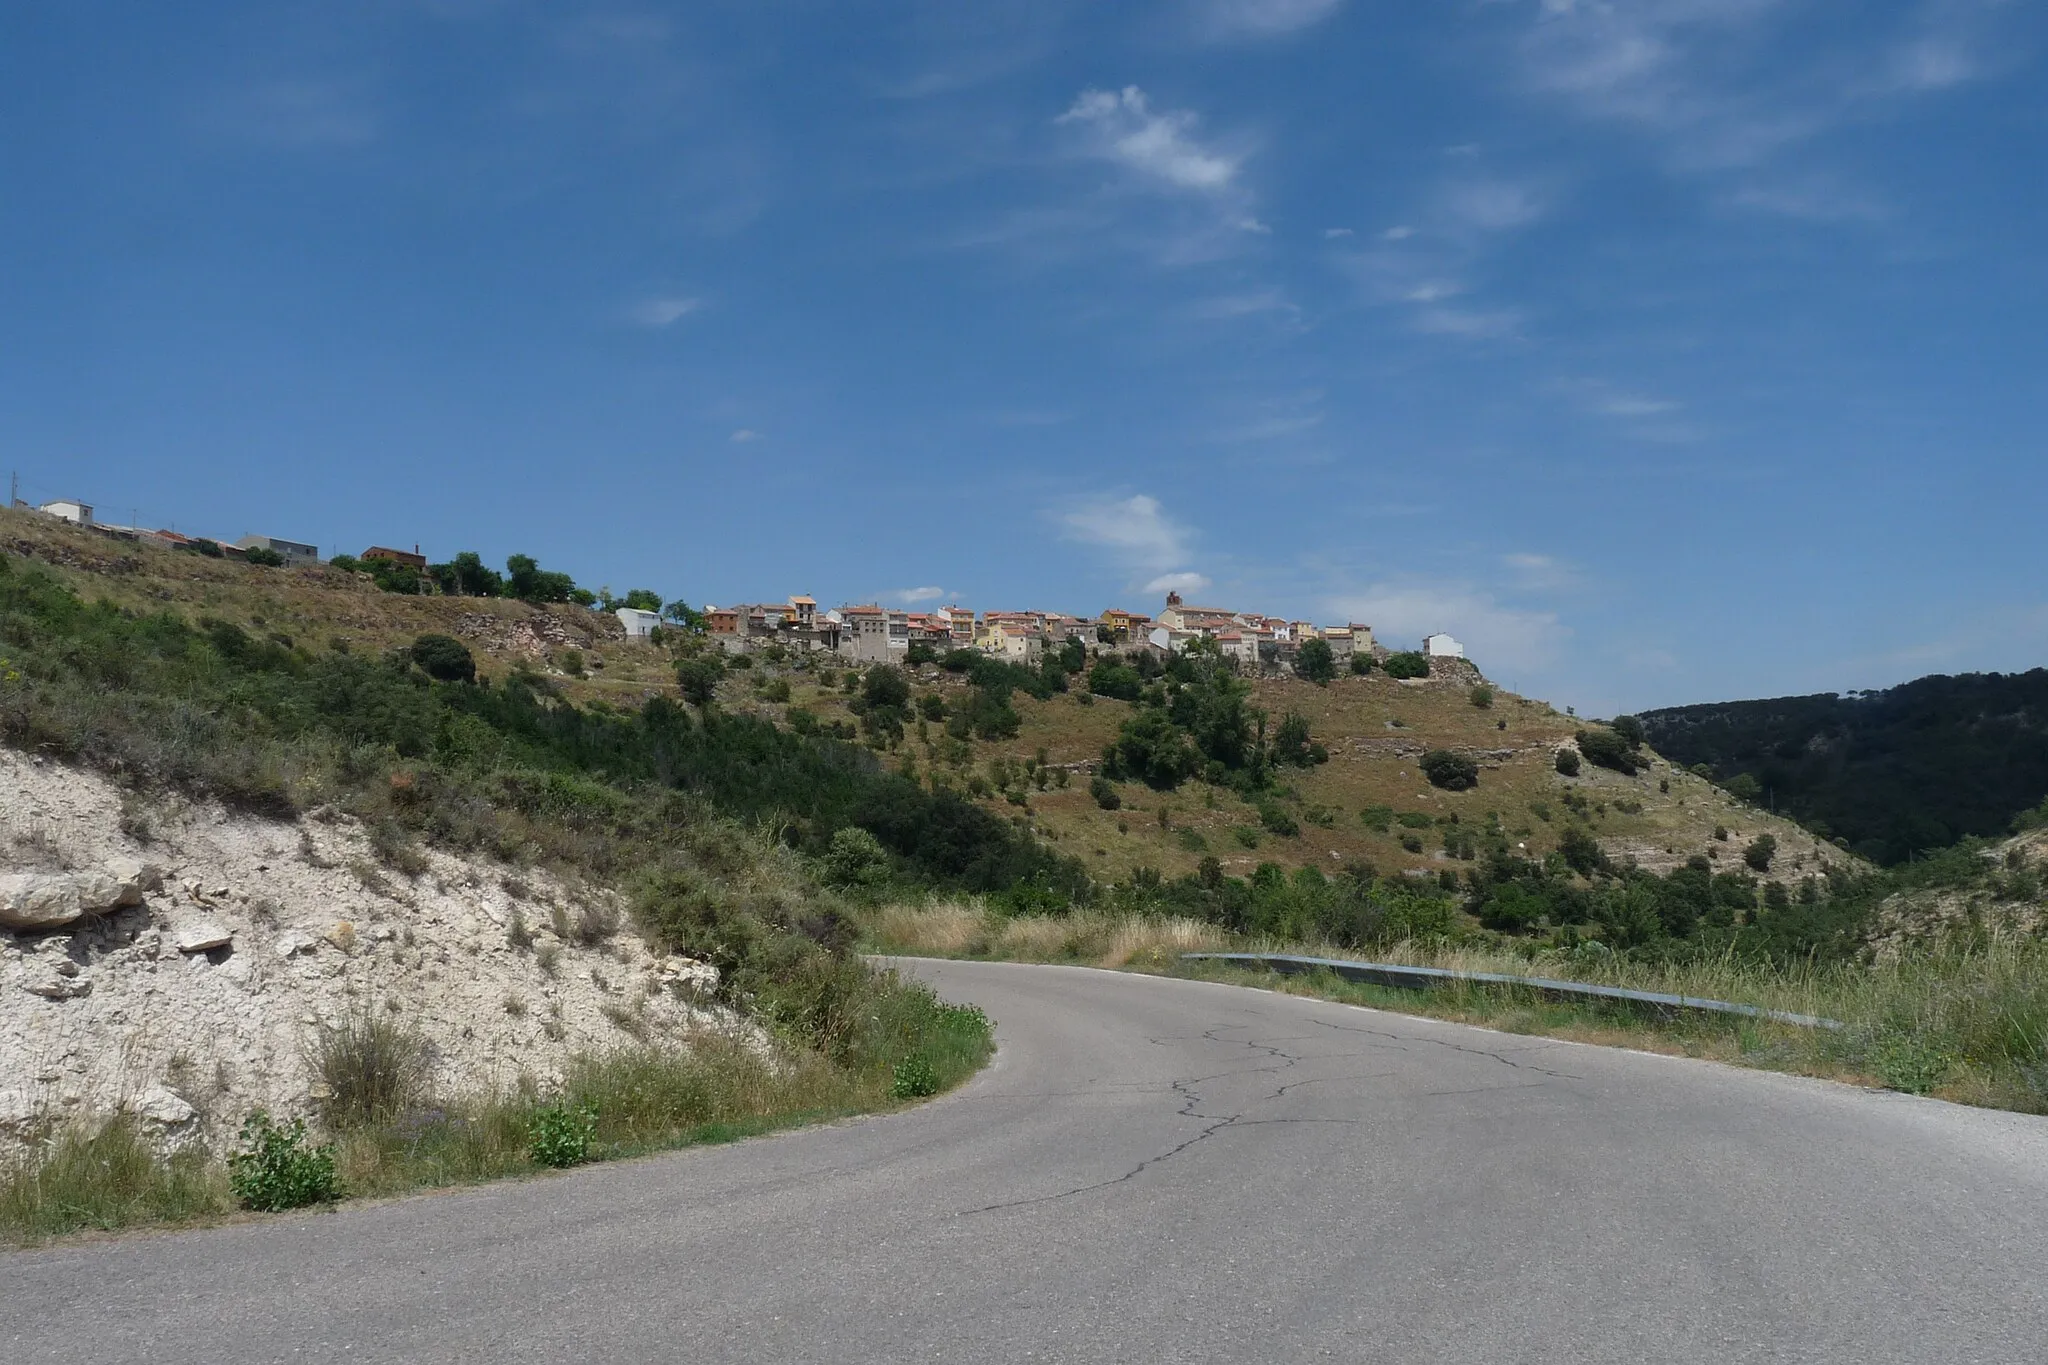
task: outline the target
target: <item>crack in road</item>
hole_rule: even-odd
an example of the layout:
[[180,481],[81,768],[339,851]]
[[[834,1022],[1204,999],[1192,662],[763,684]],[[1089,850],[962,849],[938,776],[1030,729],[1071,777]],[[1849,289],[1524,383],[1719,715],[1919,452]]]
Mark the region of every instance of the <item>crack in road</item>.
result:
[[[1427,1044],[1474,1056],[1484,1057],[1514,1069],[1530,1071],[1555,1078],[1569,1080],[1583,1080],[1582,1076],[1550,1069],[1514,1060],[1508,1055],[1483,1049],[1467,1047],[1449,1041],[1417,1035],[1408,1035],[1335,1023],[1319,1019],[1311,1021],[1325,1028],[1387,1039],[1402,1044],[1413,1042]],[[1397,1050],[1407,1050],[1405,1046]]]

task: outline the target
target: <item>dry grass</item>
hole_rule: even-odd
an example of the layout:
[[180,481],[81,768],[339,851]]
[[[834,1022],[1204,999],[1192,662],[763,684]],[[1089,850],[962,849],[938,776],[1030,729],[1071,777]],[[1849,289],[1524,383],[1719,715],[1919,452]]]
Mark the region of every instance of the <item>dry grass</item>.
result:
[[1187,918],[1079,913],[1068,916],[1006,916],[975,903],[937,902],[924,905],[893,905],[876,912],[869,925],[870,939],[879,950],[914,955],[1042,962],[1077,962],[1112,968],[1138,966],[1162,970],[1186,952],[1223,950],[1229,937],[1213,927]]

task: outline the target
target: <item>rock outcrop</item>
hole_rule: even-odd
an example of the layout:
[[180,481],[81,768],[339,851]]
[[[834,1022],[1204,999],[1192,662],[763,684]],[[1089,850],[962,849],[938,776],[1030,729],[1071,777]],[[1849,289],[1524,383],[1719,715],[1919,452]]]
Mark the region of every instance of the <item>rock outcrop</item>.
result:
[[87,916],[100,915],[141,904],[145,895],[161,888],[161,872],[149,864],[130,858],[115,858],[96,870],[54,873],[23,872],[0,874],[0,927],[22,933],[63,928]]

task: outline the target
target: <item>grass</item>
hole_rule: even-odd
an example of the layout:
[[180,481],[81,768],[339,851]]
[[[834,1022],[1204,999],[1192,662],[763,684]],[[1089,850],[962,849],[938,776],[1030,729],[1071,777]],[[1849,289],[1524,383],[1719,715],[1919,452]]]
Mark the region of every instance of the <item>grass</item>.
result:
[[[1730,955],[1657,964],[1603,951],[1545,950],[1410,941],[1348,952],[1325,944],[1236,936],[1199,921],[1158,916],[1077,912],[1066,916],[1003,916],[969,902],[884,907],[869,918],[868,940],[879,951],[903,954],[1079,964],[1232,982],[1520,1032],[1713,1058],[1725,1062],[1886,1087],[1981,1106],[2048,1115],[2048,942],[2025,932],[1971,926],[1875,960],[1782,965]],[[1465,971],[1546,977],[1732,1001],[1842,1021],[1841,1030],[1812,1029],[1725,1016],[1686,1013],[1666,1016],[1625,1005],[1548,1001],[1526,990],[1463,983],[1419,992],[1345,982],[1324,972],[1290,976],[1211,963],[1185,963],[1180,954],[1205,951],[1267,951],[1376,960]]]
[[[354,1106],[338,1114],[332,1133],[342,1185],[348,1197],[376,1197],[538,1173],[529,1138],[536,1115],[551,1107],[593,1111],[598,1119],[588,1159],[607,1160],[715,1143],[899,1105],[898,1070],[909,1063],[931,1080],[931,1094],[955,1087],[980,1068],[993,1052],[992,1028],[978,1010],[945,1006],[920,986],[880,992],[872,1001],[877,1029],[866,1052],[843,1060],[738,1032],[703,1031],[680,1045],[635,1046],[579,1057],[546,1094],[532,1084],[500,1094]],[[230,1216],[235,1207],[222,1160],[201,1152],[159,1155],[124,1117],[95,1126],[62,1128],[0,1175],[0,1242],[27,1244],[86,1231],[198,1223]],[[366,1047],[354,1047],[347,1065],[360,1074]]]

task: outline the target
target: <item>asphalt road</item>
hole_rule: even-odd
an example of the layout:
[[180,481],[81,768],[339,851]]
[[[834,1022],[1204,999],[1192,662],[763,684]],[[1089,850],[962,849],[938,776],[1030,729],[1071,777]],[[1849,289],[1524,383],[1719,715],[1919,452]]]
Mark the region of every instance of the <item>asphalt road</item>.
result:
[[2048,1122],[1705,1064],[1506,1035],[1230,987],[1054,967],[916,963],[947,997],[980,1003],[999,1021],[999,1059],[966,1089],[913,1112],[521,1182],[194,1232],[0,1255],[0,1361],[665,1361],[1903,1361],[2048,1361]]

